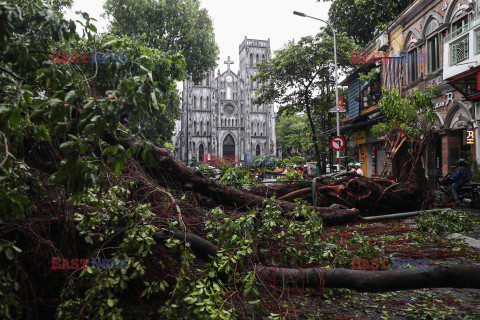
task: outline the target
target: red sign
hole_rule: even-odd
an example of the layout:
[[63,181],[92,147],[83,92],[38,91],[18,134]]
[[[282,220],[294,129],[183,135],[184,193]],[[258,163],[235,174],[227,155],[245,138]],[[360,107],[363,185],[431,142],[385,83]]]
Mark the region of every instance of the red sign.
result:
[[477,89],[480,90],[480,72],[478,72],[477,75]]
[[346,142],[344,138],[340,136],[337,136],[331,139],[333,140],[330,141],[330,145],[333,150],[338,151],[339,151],[345,148]]

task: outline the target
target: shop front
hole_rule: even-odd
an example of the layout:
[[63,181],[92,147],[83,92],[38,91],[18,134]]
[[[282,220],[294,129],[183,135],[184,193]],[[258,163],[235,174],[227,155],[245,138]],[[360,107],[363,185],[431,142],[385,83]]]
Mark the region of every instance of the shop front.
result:
[[476,135],[477,131],[474,127],[474,123],[472,115],[467,105],[462,102],[456,102],[449,111],[445,119],[445,133],[442,137],[442,144],[447,148],[444,153],[442,174],[445,175],[454,171],[458,159],[476,157],[475,151]]

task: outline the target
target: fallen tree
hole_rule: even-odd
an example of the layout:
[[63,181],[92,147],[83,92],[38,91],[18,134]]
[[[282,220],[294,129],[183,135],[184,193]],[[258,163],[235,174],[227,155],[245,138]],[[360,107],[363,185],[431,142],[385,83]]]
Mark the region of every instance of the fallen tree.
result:
[[257,266],[254,267],[256,277],[263,282],[283,286],[316,288],[320,289],[324,287],[331,288],[343,288],[355,290],[361,292],[382,292],[417,289],[424,288],[480,288],[480,265],[464,265],[452,264],[447,266],[438,266],[421,269],[389,270],[381,271],[373,271],[353,270],[340,268],[336,269],[322,269],[318,268],[302,269],[293,269],[273,267]]
[[[95,37],[89,16],[83,14],[86,39],[79,39],[72,22],[65,21],[59,11],[38,1],[0,3],[2,55],[0,62],[1,97],[0,118],[0,197],[0,318],[12,319],[64,318],[69,319],[114,318],[235,318],[243,310],[243,318],[266,317],[284,307],[285,301],[272,299],[250,269],[255,265],[287,267],[295,271],[321,266],[334,269],[348,267],[351,252],[335,242],[336,238],[324,236],[324,226],[355,222],[360,210],[380,210],[382,205],[401,205],[410,194],[402,181],[343,177],[337,181],[319,181],[312,194],[310,182],[300,182],[248,192],[221,184],[184,165],[168,151],[134,135],[152,137],[161,141],[152,118],[170,112],[169,124],[178,108],[179,98],[174,82],[186,79],[184,58],[180,53],[147,48],[130,38]],[[100,48],[107,52],[130,51],[132,64],[87,64],[59,63],[50,60],[51,49],[65,52],[94,51]],[[128,260],[126,268],[112,268],[112,263],[93,264],[99,260]],[[309,200],[318,194],[319,206],[292,203],[298,197]],[[79,266],[78,260],[93,262]],[[199,2],[191,1],[192,11]],[[262,308],[251,307],[261,302]]]

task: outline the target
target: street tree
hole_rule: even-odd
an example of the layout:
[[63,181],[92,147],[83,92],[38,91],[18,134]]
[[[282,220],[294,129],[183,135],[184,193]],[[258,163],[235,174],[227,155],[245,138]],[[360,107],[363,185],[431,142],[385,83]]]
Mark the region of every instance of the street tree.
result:
[[411,97],[403,98],[396,89],[389,90],[385,88],[382,89],[382,98],[379,102],[380,111],[387,117],[387,121],[374,125],[371,130],[374,136],[385,138],[385,147],[389,162],[386,164],[383,174],[385,176],[391,163],[391,172],[395,181],[407,182],[411,184],[412,189],[419,190],[416,202],[421,203],[431,196],[427,183],[422,163],[422,158],[427,146],[431,139],[433,130],[433,125],[437,117],[432,100],[437,96],[435,87],[433,87],[425,92],[420,92],[417,88]]
[[[287,43],[283,49],[277,51],[274,58],[263,62],[260,66],[259,73],[256,78],[262,84],[253,103],[259,104],[270,103],[276,103],[280,105],[279,114],[291,115],[298,112],[305,112],[311,129],[311,138],[315,153],[315,158],[320,168],[320,155],[318,143],[319,140],[313,114],[316,106],[315,99],[319,94],[326,94],[333,91],[331,88],[334,83],[334,63],[333,36],[323,27],[316,36],[309,36],[301,38],[298,42],[291,41]],[[337,33],[337,55],[339,68],[345,68],[350,65],[351,51],[356,45],[342,33]]]
[[201,9],[199,0],[180,1],[176,0],[164,0],[160,1],[154,0],[107,0],[104,6],[107,15],[112,17],[110,32],[119,37],[126,35],[148,47],[157,49],[166,52],[179,52],[184,56],[187,67],[187,73],[196,83],[204,78],[206,72],[215,67],[219,51],[214,39],[212,20],[205,9]]
[[306,114],[294,114],[290,116],[283,114],[276,117],[276,134],[277,144],[282,146],[283,154],[291,154],[294,149],[299,151],[300,154],[304,156],[313,154],[313,146],[312,141],[310,138],[310,128]]
[[337,30],[346,33],[349,38],[354,40],[358,45],[363,46],[367,45],[370,41],[405,9],[414,1],[410,0],[390,1],[374,0],[317,0],[318,2],[322,1],[326,2],[333,1],[329,11],[329,19]]

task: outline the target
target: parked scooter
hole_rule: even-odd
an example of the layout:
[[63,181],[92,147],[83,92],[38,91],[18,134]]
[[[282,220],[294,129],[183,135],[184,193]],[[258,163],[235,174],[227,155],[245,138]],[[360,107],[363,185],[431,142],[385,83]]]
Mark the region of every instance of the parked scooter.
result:
[[[458,194],[459,200],[463,203],[469,204],[475,208],[480,208],[480,183],[474,182],[468,182],[459,189]],[[451,186],[454,180],[449,174],[439,181],[440,185],[441,192],[450,198],[451,197],[453,202],[453,196]]]

